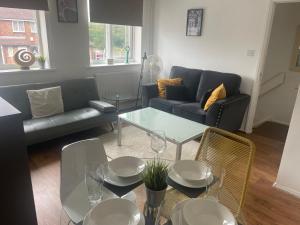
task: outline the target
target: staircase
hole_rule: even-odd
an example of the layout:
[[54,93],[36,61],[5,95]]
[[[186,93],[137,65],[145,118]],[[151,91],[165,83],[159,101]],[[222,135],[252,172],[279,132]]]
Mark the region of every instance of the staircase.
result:
[[285,72],[281,72],[277,74],[266,80],[261,83],[260,95],[258,96],[260,97],[264,96],[269,93],[275,89],[276,89],[284,84],[286,80],[286,74]]

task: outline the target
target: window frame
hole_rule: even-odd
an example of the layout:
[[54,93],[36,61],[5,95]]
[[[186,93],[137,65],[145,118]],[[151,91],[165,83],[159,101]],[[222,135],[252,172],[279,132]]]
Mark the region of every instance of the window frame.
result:
[[[30,23],[31,34],[32,33],[36,34],[40,32],[38,32],[37,24],[38,26],[37,22],[33,21],[28,22]],[[37,17],[38,19],[38,16]]]
[[[26,31],[26,22],[30,23],[30,26],[33,21],[36,25],[37,32],[35,34],[37,35],[38,39],[35,46],[37,47],[38,51],[38,55],[42,55],[46,57],[46,65],[47,65],[46,69],[50,69],[51,65],[49,59],[49,52],[48,41],[46,24],[46,20],[44,11],[34,10],[35,16],[36,16],[34,20],[12,19],[5,19],[10,21],[11,22],[12,30],[13,28],[13,21],[18,22],[23,22],[24,26],[24,34]],[[11,71],[19,70],[19,66],[15,64],[7,64],[4,54],[3,50],[4,50],[2,46],[0,46],[0,53],[2,56],[2,61],[0,65],[0,74],[3,73]],[[20,49],[24,49],[30,50],[29,46],[25,46],[19,45],[21,46],[16,46]],[[39,67],[36,63],[32,68],[39,69]],[[14,33],[22,33],[20,32],[12,32]],[[17,34],[15,35],[18,36]]]
[[126,40],[126,34],[125,39],[125,43],[126,41],[128,43],[129,48],[130,46],[129,63],[132,63],[136,61],[135,58],[135,51],[136,53],[135,46],[135,39],[136,31],[135,27],[131,26],[121,25],[108,24],[104,24],[105,26],[105,33],[106,31],[105,38],[105,58],[104,60],[100,60],[96,63],[92,63],[91,56],[90,54],[89,58],[90,56],[90,65],[93,66],[102,65],[107,64],[107,60],[109,59],[113,59],[114,60],[114,64],[125,63],[125,56],[123,57],[116,58],[113,56],[113,52],[112,33],[112,27],[115,26],[123,26],[126,28],[125,33],[125,35],[127,31],[128,35],[127,41]]
[[8,57],[12,58],[14,55],[14,48],[11,46],[10,45],[7,49],[7,51]]
[[[12,20],[12,31],[15,33],[25,33],[25,21],[23,20]],[[15,29],[16,27],[14,25],[15,22],[17,25],[17,29]],[[19,25],[22,24],[22,26]],[[20,29],[21,28],[23,29]]]

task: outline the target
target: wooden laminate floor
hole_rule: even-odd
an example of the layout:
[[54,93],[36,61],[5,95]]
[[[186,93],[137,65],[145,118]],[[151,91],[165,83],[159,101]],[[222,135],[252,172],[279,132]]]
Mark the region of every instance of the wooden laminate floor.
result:
[[[255,142],[257,150],[252,172],[250,179],[248,192],[245,207],[245,213],[249,225],[300,225],[300,200],[289,194],[281,191],[272,186],[275,181],[283,149],[284,143],[282,142],[285,130],[277,129],[279,127],[275,124],[278,136],[274,133],[271,137],[259,132],[248,135],[239,133]],[[29,161],[31,172],[36,208],[39,225],[59,225],[61,208],[59,197],[60,171],[60,156],[59,151],[64,145],[83,138],[95,136],[103,131],[96,131],[74,135],[31,147],[29,150]],[[267,128],[260,129],[266,132],[273,127],[269,123]]]

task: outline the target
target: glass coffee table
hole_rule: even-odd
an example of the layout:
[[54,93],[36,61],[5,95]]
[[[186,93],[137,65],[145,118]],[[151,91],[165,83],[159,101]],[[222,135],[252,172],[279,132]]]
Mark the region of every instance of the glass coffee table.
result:
[[131,96],[133,95],[121,94],[115,94],[117,95],[105,96],[103,98],[104,100],[114,103],[118,113],[120,110],[120,104],[124,102],[129,102],[138,100],[136,99],[138,98]]
[[202,136],[204,132],[208,127],[208,126],[180,117],[176,116],[172,114],[149,107],[145,108],[126,113],[120,114],[118,118],[118,145],[121,146],[122,140],[122,123],[127,123],[143,130],[150,133],[157,130],[161,130],[165,132],[166,138],[169,142],[176,144],[176,160],[181,160],[182,146],[183,144]]

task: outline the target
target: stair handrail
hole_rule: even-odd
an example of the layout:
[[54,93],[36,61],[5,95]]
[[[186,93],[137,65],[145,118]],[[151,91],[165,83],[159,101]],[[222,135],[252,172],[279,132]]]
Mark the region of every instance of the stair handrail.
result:
[[283,75],[284,77],[284,79],[283,84],[285,82],[286,78],[286,72],[282,72],[278,73],[275,75],[262,82],[261,85],[262,86],[278,77]]
[[279,84],[273,87],[264,93],[260,94],[259,97],[261,97],[267,94],[275,89],[276,89],[284,84],[286,80],[286,72],[281,72],[277,74],[266,80],[261,83],[261,87],[266,84],[278,77],[281,76],[283,76],[283,81]]

